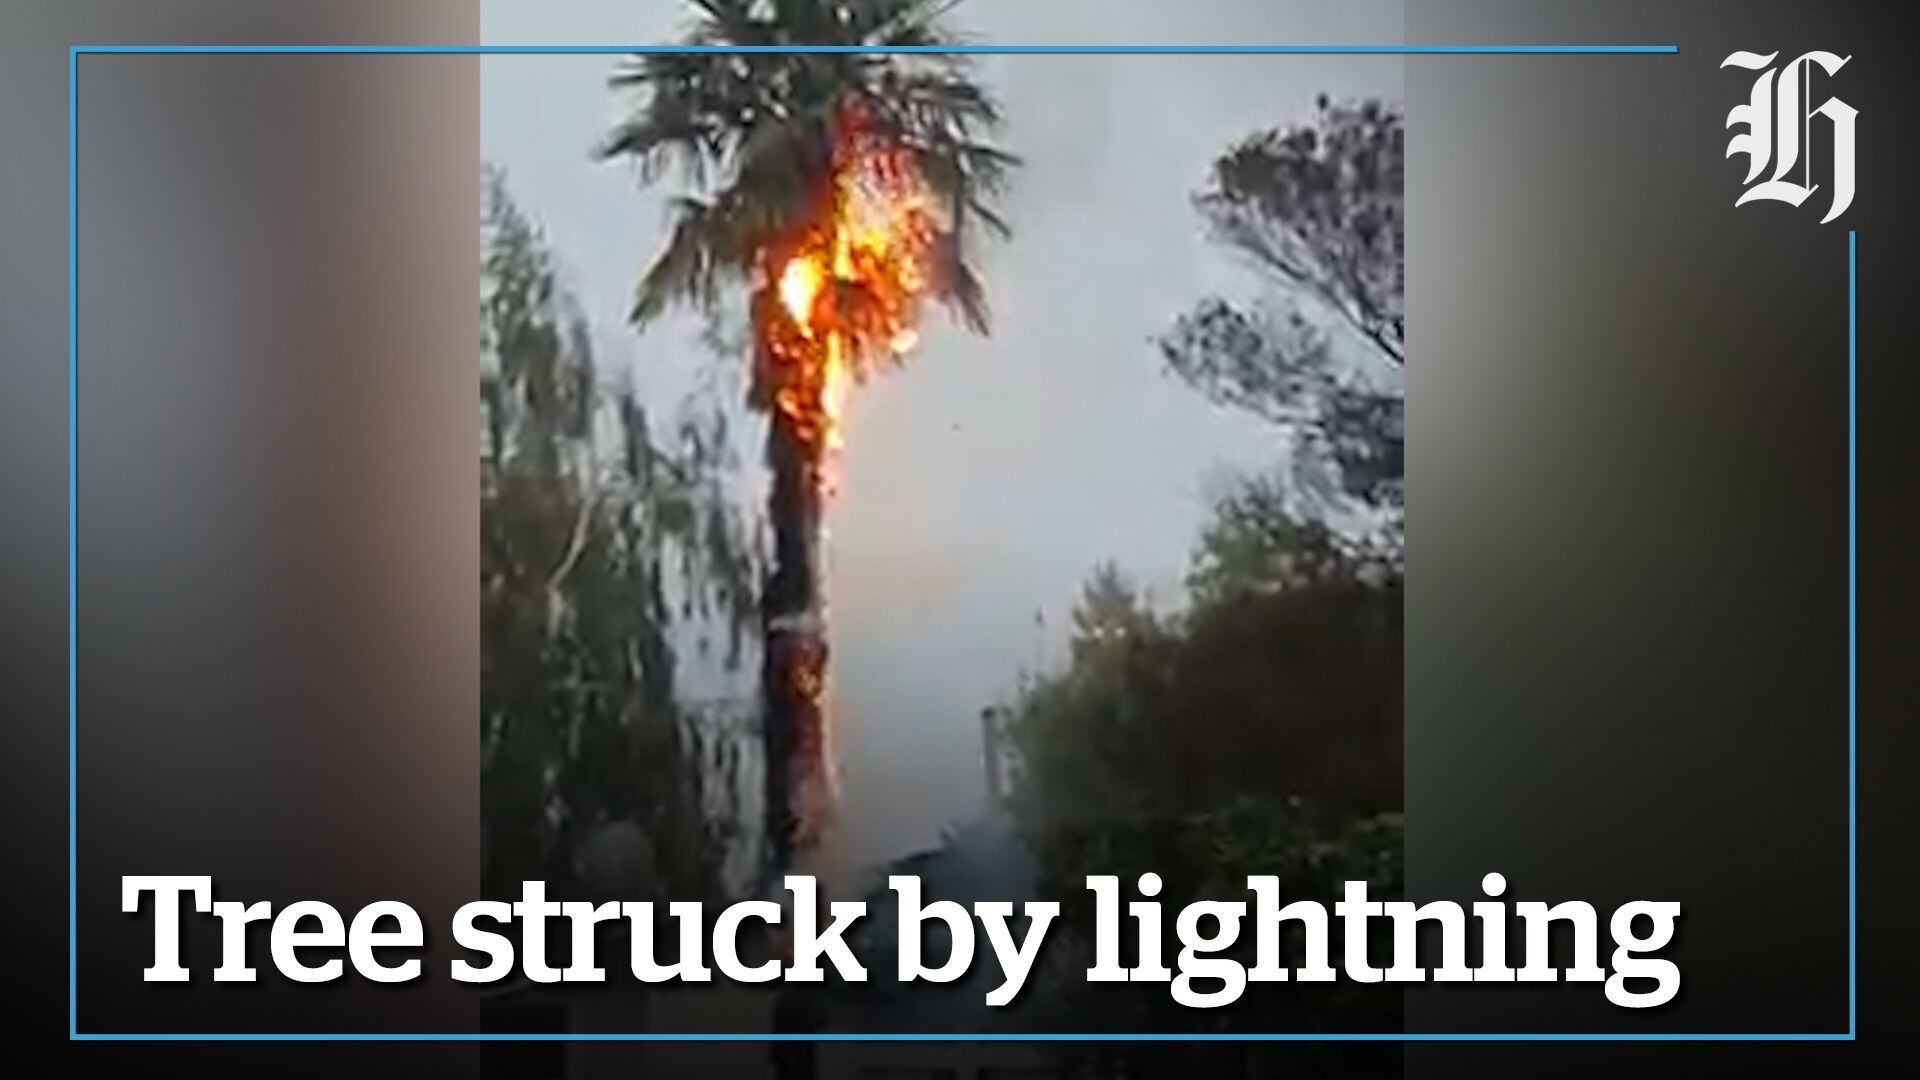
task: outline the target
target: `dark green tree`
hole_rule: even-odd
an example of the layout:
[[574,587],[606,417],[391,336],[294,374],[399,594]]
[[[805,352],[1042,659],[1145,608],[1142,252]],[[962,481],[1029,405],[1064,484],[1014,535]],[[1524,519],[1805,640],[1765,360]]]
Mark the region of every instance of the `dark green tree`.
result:
[[[1256,478],[1220,499],[1195,548],[1184,610],[1156,612],[1114,567],[1102,565],[1090,578],[1074,615],[1067,663],[1029,682],[1013,707],[1012,733],[1022,761],[1009,805],[1042,874],[1040,892],[1063,901],[1062,920],[1045,955],[1034,1006],[1020,1021],[1041,1030],[1243,1033],[1282,1031],[1392,1031],[1401,1023],[1399,992],[1390,987],[1254,984],[1232,1005],[1199,1013],[1138,989],[1087,984],[1094,913],[1082,882],[1090,874],[1160,874],[1170,908],[1200,899],[1243,900],[1248,875],[1276,875],[1286,898],[1336,898],[1344,880],[1367,880],[1376,896],[1398,896],[1403,885],[1402,772],[1402,595],[1397,561],[1288,514],[1282,481]],[[1310,1048],[1223,1042],[1190,1045],[1126,1043],[1076,1046],[1067,1055],[1094,1075],[1156,1075],[1199,1067],[1211,1076],[1396,1075],[1399,1058],[1350,1047]],[[1229,955],[1250,966],[1253,935],[1245,933]]]
[[1324,511],[1345,497],[1377,510],[1388,544],[1396,550],[1403,527],[1405,414],[1404,127],[1400,110],[1375,100],[1338,105],[1321,98],[1312,121],[1253,134],[1220,157],[1194,204],[1213,236],[1257,271],[1263,289],[1250,304],[1210,296],[1179,319],[1159,343],[1169,369],[1213,400],[1252,412],[1281,426],[1293,439],[1292,516]]
[[[1398,896],[1403,882],[1401,807],[1401,594],[1397,580],[1322,543],[1310,529],[1247,540],[1236,510],[1223,508],[1196,554],[1196,591],[1186,611],[1156,614],[1111,567],[1096,571],[1075,614],[1069,662],[1032,681],[1015,703],[1012,729],[1022,762],[1009,806],[1041,872],[1040,894],[1062,901],[1062,920],[1050,939],[1033,1005],[1020,1019],[1038,1030],[1195,1032],[1390,1031],[1401,1023],[1397,988],[1252,984],[1238,1003],[1199,1012],[1138,988],[1087,984],[1094,916],[1083,882],[1091,874],[1160,874],[1168,910],[1198,899],[1244,900],[1248,875],[1276,874],[1287,899],[1336,899],[1344,880],[1368,880],[1376,896]],[[1099,1075],[1159,1075],[1177,1068],[1243,1076],[1392,1074],[1398,1062],[1342,1051],[1304,1055],[1295,1048],[1229,1043],[1198,1045],[1126,1044],[1075,1046],[1067,1053]],[[1253,963],[1250,932],[1228,955]],[[1221,537],[1237,557],[1222,558]]]
[[648,864],[626,868],[662,891],[689,897],[718,896],[737,832],[732,802],[741,749],[721,716],[699,714],[682,703],[675,680],[680,654],[720,635],[737,654],[738,629],[751,615],[752,570],[745,523],[727,500],[713,447],[698,423],[684,424],[673,453],[656,446],[647,414],[631,393],[609,393],[598,384],[585,323],[557,281],[552,257],[533,223],[513,205],[498,174],[488,173],[483,211],[480,393],[482,870],[487,895],[516,895],[522,878],[544,878],[560,892],[581,884],[576,865],[587,837],[616,824],[640,840],[623,857]]

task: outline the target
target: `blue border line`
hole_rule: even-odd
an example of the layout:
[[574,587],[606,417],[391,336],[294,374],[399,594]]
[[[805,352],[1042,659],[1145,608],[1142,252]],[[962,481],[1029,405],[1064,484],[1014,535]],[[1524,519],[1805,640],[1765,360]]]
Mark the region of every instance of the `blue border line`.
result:
[[77,443],[77,55],[70,53],[68,72],[69,131],[69,204],[68,227],[69,266],[68,433],[68,508],[69,736],[69,1003],[70,1035],[77,1031],[77,624],[76,619]]
[[627,55],[647,53],[854,53],[1200,55],[1561,55],[1676,54],[1676,45],[1366,45],[1110,46],[1088,45],[887,47],[883,46],[606,46],[594,45],[354,46],[72,46],[69,50],[68,81],[69,126],[68,571],[69,732],[69,1041],[410,1042],[556,1041],[589,1042],[869,1041],[874,1042],[1215,1042],[1812,1042],[1851,1041],[1856,1038],[1857,1000],[1856,471],[1856,234],[1848,232],[1848,953],[1848,1030],[1841,1033],[1290,1033],[1231,1035],[1130,1033],[985,1033],[961,1034],[851,1033],[784,1035],[769,1033],[658,1034],[654,1033],[81,1033],[77,1026],[77,61],[81,54],[571,55]]
[[701,54],[710,53],[1062,55],[1081,54],[1124,55],[1488,55],[1675,54],[1678,45],[1425,45],[1356,44],[1302,45],[934,45],[920,46],[848,45],[554,45],[457,45],[435,46],[372,45],[287,45],[73,46],[74,53],[121,54],[351,54],[355,55],[472,54],[563,55]]
[[1857,531],[1856,459],[1857,427],[1856,233],[1849,229],[1847,258],[1848,278],[1847,314],[1848,330],[1848,442],[1847,453],[1848,479],[1848,566],[1847,573],[1848,601],[1848,1037],[1857,1032],[1857,950],[1856,946],[1857,910],[1856,872],[1857,868],[1857,741],[1856,674],[1857,632],[1856,605]]

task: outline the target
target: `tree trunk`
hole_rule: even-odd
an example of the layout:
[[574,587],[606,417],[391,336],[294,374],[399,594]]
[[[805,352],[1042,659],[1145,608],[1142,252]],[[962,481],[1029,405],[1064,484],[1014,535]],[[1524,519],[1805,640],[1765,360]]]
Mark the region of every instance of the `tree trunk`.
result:
[[765,788],[764,822],[769,878],[775,880],[791,868],[796,848],[804,841],[808,798],[818,795],[810,787],[823,781],[821,688],[826,659],[824,624],[820,608],[817,557],[821,511],[818,462],[786,413],[776,407],[770,411],[767,457],[772,476],[768,513],[773,536],[773,557],[762,595],[763,643],[762,691]]

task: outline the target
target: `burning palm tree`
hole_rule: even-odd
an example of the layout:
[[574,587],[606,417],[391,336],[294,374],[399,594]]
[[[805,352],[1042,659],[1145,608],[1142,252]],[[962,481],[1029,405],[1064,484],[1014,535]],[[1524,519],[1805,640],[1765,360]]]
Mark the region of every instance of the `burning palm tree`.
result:
[[816,839],[832,796],[823,699],[827,655],[818,546],[843,396],[851,385],[912,349],[922,299],[945,301],[973,331],[986,331],[984,289],[965,256],[980,228],[1005,236],[1008,229],[991,204],[1015,158],[986,140],[1001,121],[996,102],[972,79],[966,58],[949,52],[783,52],[823,46],[934,50],[951,43],[935,20],[954,0],[693,0],[699,14],[686,44],[771,50],[649,54],[638,58],[612,81],[640,92],[636,111],[613,131],[600,152],[637,160],[644,183],[675,171],[681,183],[669,242],[640,281],[632,318],[643,325],[677,302],[711,312],[729,288],[747,288],[754,335],[750,405],[768,415],[769,514],[774,548],[762,595],[766,845],[770,871],[779,872]]

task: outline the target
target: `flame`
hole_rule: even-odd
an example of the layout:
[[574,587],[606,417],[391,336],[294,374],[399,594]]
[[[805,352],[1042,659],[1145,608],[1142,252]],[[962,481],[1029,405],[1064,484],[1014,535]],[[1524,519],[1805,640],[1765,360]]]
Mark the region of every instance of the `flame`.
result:
[[[842,445],[846,406],[853,387],[883,365],[900,363],[919,341],[917,327],[939,226],[911,158],[901,146],[871,134],[851,110],[836,128],[832,175],[816,222],[780,250],[765,268],[774,299],[758,325],[771,401],[795,436],[819,498],[826,502],[838,488],[832,460]],[[809,639],[795,653],[787,684],[798,725],[791,761],[768,765],[791,769],[801,845],[813,846],[830,825],[836,800],[823,610]]]
[[897,147],[862,133],[857,123],[844,124],[822,219],[787,252],[772,276],[780,306],[781,325],[768,328],[775,405],[789,416],[815,463],[822,492],[831,491],[831,453],[840,447],[846,404],[852,388],[884,363],[897,363],[917,345],[921,301],[928,287],[928,266],[936,228],[929,201],[907,156]]
[[826,272],[820,261],[810,252],[790,259],[782,273],[779,285],[780,297],[789,317],[807,334],[811,331],[813,306],[826,283]]

